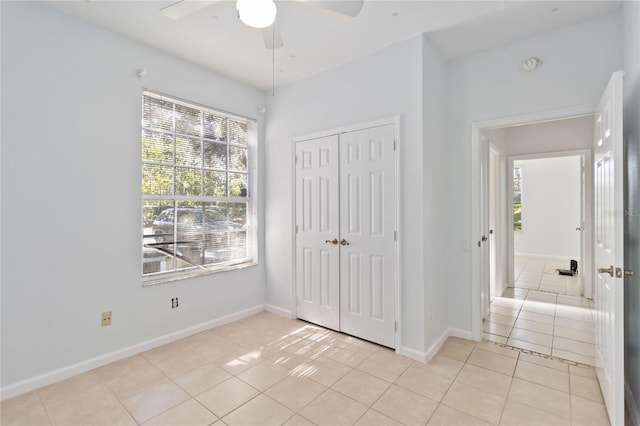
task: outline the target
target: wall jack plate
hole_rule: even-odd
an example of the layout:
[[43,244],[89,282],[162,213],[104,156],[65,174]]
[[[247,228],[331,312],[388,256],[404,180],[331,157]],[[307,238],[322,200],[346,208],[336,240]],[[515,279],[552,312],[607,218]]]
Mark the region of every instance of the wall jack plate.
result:
[[179,306],[179,301],[177,297],[171,299],[171,305],[172,309],[178,308]]
[[102,319],[101,324],[103,327],[106,326],[110,326],[112,323],[112,311],[102,312]]

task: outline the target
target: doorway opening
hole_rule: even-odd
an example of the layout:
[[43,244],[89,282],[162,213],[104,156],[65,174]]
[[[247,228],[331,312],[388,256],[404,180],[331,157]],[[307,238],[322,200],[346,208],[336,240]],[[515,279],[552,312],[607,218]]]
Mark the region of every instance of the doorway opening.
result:
[[558,156],[554,154],[550,156],[520,156],[509,158],[509,167],[513,172],[513,243],[509,261],[513,263],[513,287],[572,296],[582,296],[584,285],[584,264],[582,252],[584,225],[583,174],[582,170],[585,159],[583,155]]
[[[522,349],[595,366],[595,338],[591,296],[592,281],[589,272],[592,268],[590,231],[592,218],[591,175],[591,145],[593,138],[593,115],[585,114],[580,116],[529,123],[525,122],[477,129],[480,136],[481,208],[480,223],[482,237],[479,243],[480,255],[482,338]],[[572,269],[572,259],[577,266]]]
[[[482,214],[472,217],[471,230],[473,238],[479,238],[478,249],[471,252],[472,336],[479,341],[483,336],[483,292],[487,292],[484,270],[489,268],[483,261],[487,248],[482,247],[486,214],[483,186],[486,181],[482,177],[486,162],[483,155],[482,131],[529,123],[556,122],[567,117],[587,117],[592,124],[592,145],[584,149],[591,158],[585,168],[585,182],[593,186],[584,193],[593,199],[589,202],[585,202],[587,214],[592,216],[584,225],[583,235],[588,242],[582,245],[591,251],[583,256],[585,276],[593,282],[597,278],[596,292],[585,285],[584,294],[594,300],[597,305],[594,322],[595,334],[595,357],[597,361],[597,376],[611,423],[618,424],[624,417],[624,317],[624,288],[620,284],[624,278],[623,212],[624,208],[623,186],[624,180],[623,172],[624,154],[622,132],[622,71],[617,71],[612,75],[595,109],[585,106],[486,121],[473,124],[471,141],[471,207]],[[552,295],[557,300],[568,296],[534,290],[513,288],[510,292],[510,303],[504,308],[525,312],[524,305],[528,301],[530,306],[536,306],[536,295]],[[575,308],[571,306],[559,306],[553,308],[556,313],[553,325],[555,330],[559,310],[570,311]],[[545,146],[549,148],[548,140],[538,139],[539,147]],[[593,312],[586,311],[585,319],[594,318]],[[570,359],[557,351],[558,358]]]

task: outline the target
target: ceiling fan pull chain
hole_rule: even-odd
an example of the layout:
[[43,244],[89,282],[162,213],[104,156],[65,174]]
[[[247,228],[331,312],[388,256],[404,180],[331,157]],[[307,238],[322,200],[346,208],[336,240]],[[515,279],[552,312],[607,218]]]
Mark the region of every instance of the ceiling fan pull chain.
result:
[[272,97],[275,96],[275,23],[271,25],[272,31]]

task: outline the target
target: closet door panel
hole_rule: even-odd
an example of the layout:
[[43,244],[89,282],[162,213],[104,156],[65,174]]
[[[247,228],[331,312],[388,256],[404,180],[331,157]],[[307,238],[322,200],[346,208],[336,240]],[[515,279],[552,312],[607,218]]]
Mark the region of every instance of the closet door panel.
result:
[[394,133],[393,125],[388,125],[340,134],[340,228],[341,300],[340,327],[341,331],[390,347],[395,347],[395,186]]
[[296,307],[297,317],[335,330],[339,329],[339,246],[338,242],[339,228],[338,135],[315,139],[296,143],[296,283]]

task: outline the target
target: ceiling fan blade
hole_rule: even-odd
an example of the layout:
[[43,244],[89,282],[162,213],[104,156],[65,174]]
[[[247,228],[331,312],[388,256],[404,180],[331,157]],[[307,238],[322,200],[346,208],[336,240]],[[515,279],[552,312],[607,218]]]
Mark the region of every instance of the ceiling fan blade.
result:
[[283,42],[282,35],[279,24],[276,20],[272,25],[272,26],[262,29],[262,33],[266,49],[271,49],[283,47]]
[[340,14],[352,17],[356,17],[362,9],[365,0],[298,0],[298,1]]
[[164,7],[159,10],[162,14],[169,18],[174,19],[179,19],[184,17],[220,1],[221,0],[210,0],[206,1],[196,0],[180,0],[172,4]]

